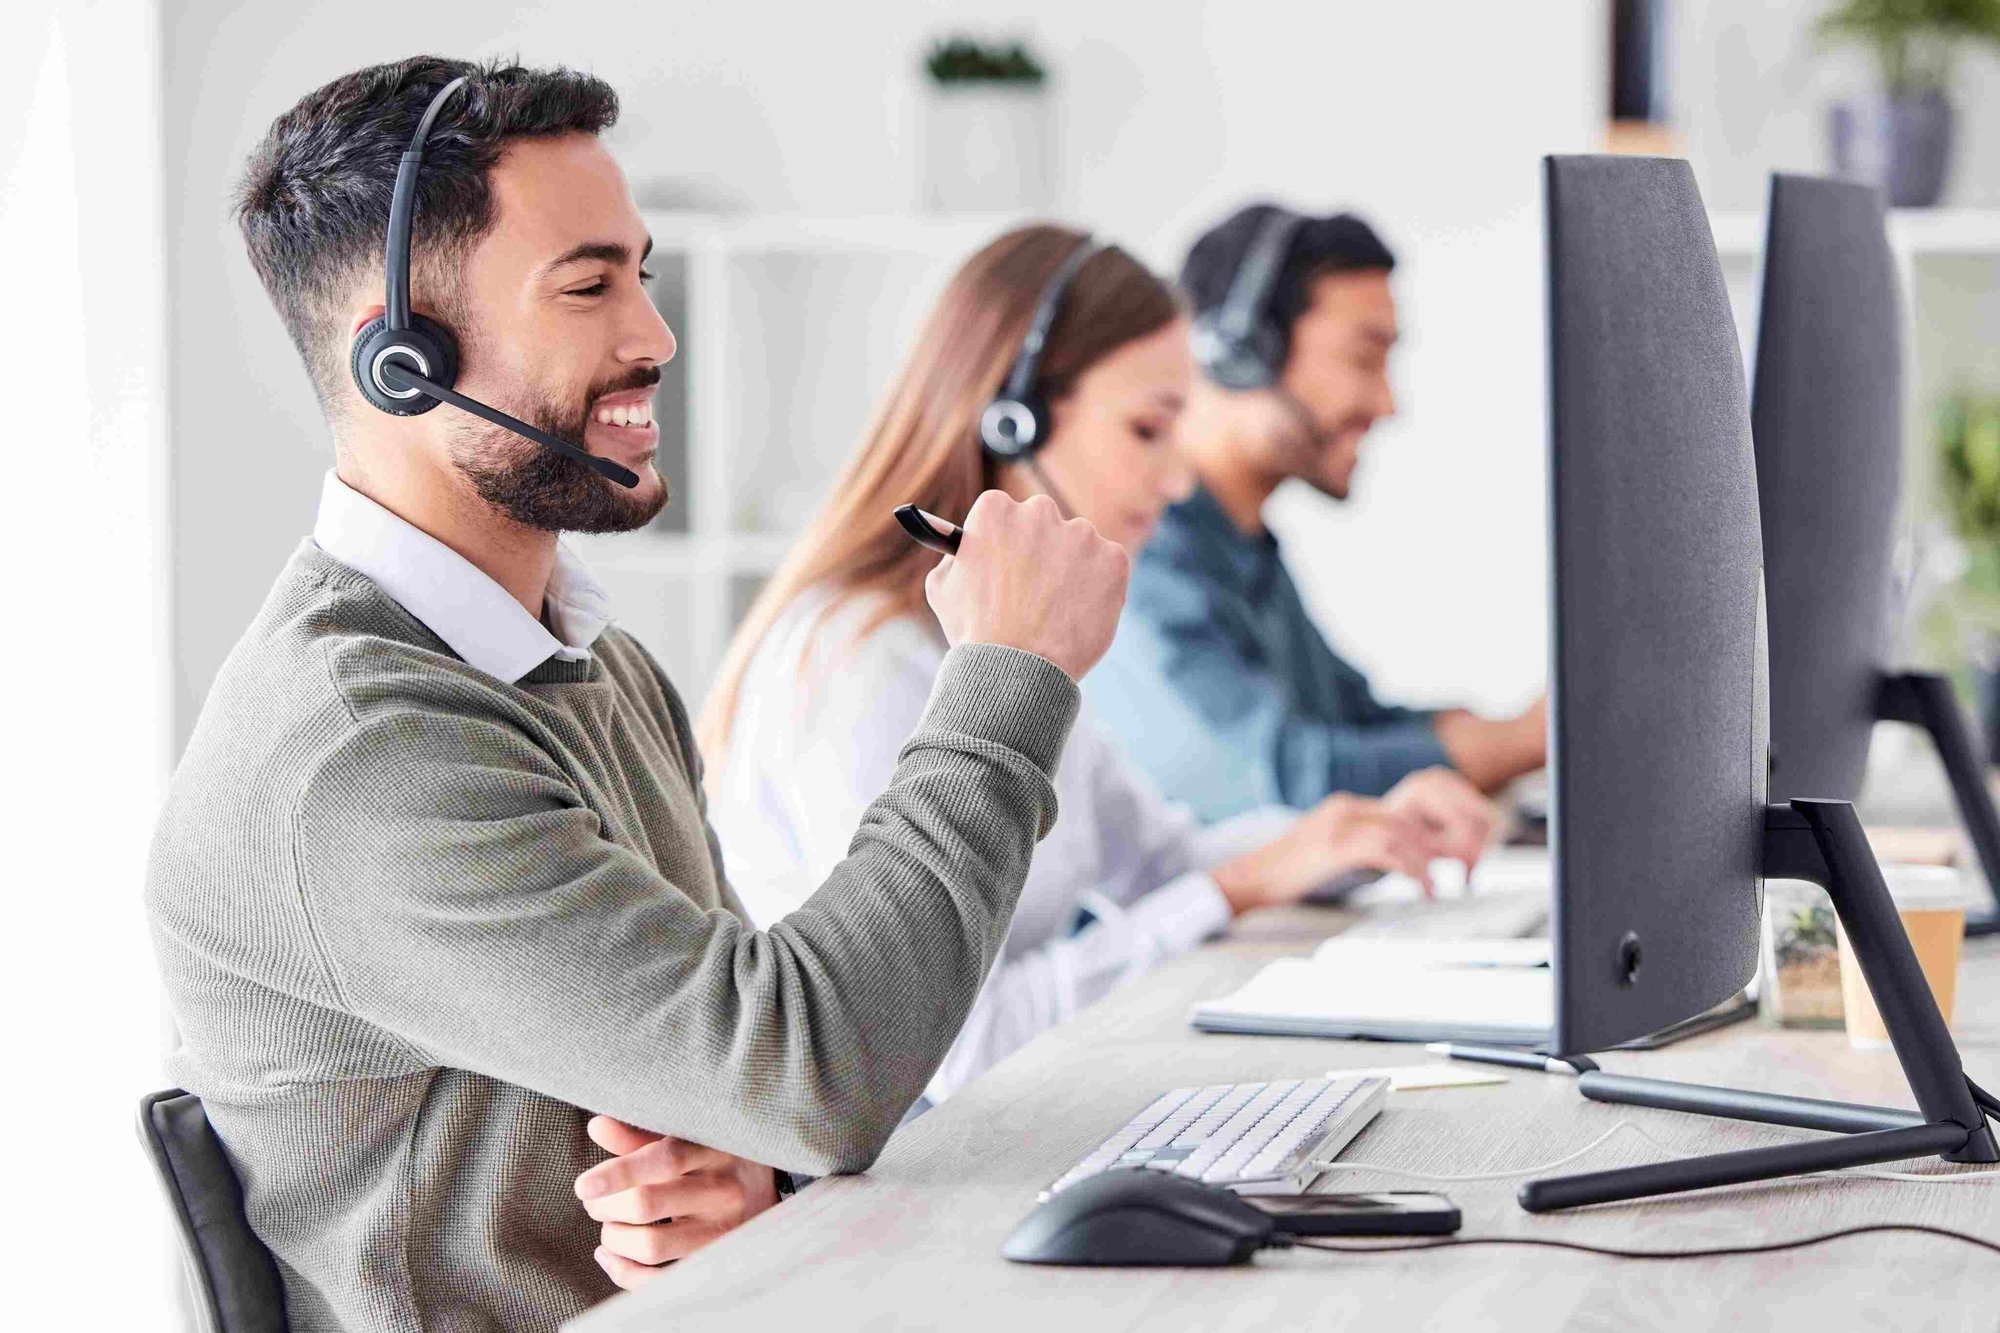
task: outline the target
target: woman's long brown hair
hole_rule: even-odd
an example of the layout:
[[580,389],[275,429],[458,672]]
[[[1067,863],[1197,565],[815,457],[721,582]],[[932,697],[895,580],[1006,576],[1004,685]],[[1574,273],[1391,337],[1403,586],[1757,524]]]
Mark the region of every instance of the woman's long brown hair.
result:
[[[856,630],[857,641],[897,616],[927,610],[923,580],[937,558],[910,541],[891,516],[896,506],[910,502],[957,522],[995,479],[977,438],[977,419],[1007,377],[1043,289],[1085,237],[1078,231],[1040,223],[1006,232],[973,255],[956,272],[922,326],[917,343],[818,514],[757,597],[733,638],[697,726],[709,764],[722,763],[747,667],[772,626],[801,593],[823,586],[833,593],[814,626],[814,634],[836,610],[858,596],[881,594],[881,606]],[[1046,339],[1036,381],[1047,402],[1059,401],[1086,369],[1115,349],[1168,325],[1179,313],[1173,289],[1123,251],[1109,246],[1089,258],[1073,277]]]

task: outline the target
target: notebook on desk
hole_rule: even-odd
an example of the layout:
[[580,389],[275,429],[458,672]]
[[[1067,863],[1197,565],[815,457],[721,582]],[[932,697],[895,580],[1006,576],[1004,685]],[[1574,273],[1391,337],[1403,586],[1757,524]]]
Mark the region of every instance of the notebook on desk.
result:
[[1553,1021],[1554,992],[1547,940],[1364,938],[1341,936],[1325,941],[1312,957],[1276,959],[1233,994],[1195,1005],[1190,1020],[1199,1030],[1252,1034],[1530,1045],[1546,1041]]
[[[1547,939],[1451,939],[1354,936],[1351,932],[1325,941],[1311,957],[1276,959],[1234,993],[1194,1005],[1189,1020],[1197,1030],[1220,1033],[1545,1047],[1553,1025],[1554,985]],[[1632,1049],[1651,1048],[1751,1016],[1756,1003],[1739,995],[1701,1016],[1627,1046]]]

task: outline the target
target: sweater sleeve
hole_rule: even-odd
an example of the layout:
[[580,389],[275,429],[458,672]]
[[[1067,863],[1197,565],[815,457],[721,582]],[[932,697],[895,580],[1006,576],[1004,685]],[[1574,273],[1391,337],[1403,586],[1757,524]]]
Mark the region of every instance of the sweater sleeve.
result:
[[1009,649],[975,644],[953,650],[885,793],[867,809],[848,855],[798,911],[758,932],[727,911],[705,911],[634,852],[610,840],[559,765],[518,730],[472,711],[398,711],[367,718],[320,765],[298,799],[296,872],[330,978],[345,1006],[435,1063],[469,1069],[575,1105],[810,1175],[866,1168],[945,1055],[1001,944],[1036,841],[1056,818],[1052,774],[1078,705],[1074,684],[1052,663]]

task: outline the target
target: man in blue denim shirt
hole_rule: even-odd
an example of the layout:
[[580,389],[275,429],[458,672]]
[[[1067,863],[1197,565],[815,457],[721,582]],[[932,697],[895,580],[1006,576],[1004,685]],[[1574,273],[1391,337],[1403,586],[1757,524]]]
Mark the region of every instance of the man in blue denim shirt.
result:
[[[1196,242],[1181,275],[1197,321],[1197,354],[1209,372],[1184,409],[1178,436],[1202,483],[1190,499],[1170,509],[1135,566],[1119,638],[1088,685],[1093,707],[1168,794],[1211,820],[1271,802],[1308,807],[1336,790],[1380,795],[1417,770],[1447,765],[1488,793],[1545,761],[1545,712],[1540,701],[1514,719],[1487,720],[1459,708],[1427,713],[1379,702],[1362,674],[1333,651],[1307,613],[1261,512],[1281,483],[1296,477],[1334,499],[1346,499],[1363,437],[1395,408],[1386,366],[1398,332],[1389,276],[1395,259],[1367,224],[1350,215],[1312,219],[1260,204],[1240,211]],[[1266,339],[1253,349],[1270,368],[1254,388],[1202,344],[1203,316],[1242,312],[1246,291],[1256,296],[1254,316]],[[1257,269],[1260,249],[1272,264],[1261,294],[1240,275]]]

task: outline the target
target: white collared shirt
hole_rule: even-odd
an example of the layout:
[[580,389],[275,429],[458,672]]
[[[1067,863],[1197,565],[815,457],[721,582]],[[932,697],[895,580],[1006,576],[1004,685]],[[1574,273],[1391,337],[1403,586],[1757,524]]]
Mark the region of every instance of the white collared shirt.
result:
[[374,580],[387,594],[434,633],[467,664],[512,684],[552,657],[566,661],[588,660],[592,645],[611,622],[609,597],[580,558],[560,541],[545,597],[547,625],[532,615],[495,580],[445,544],[350,487],[330,470],[325,477],[314,533],[315,543],[328,555]]

